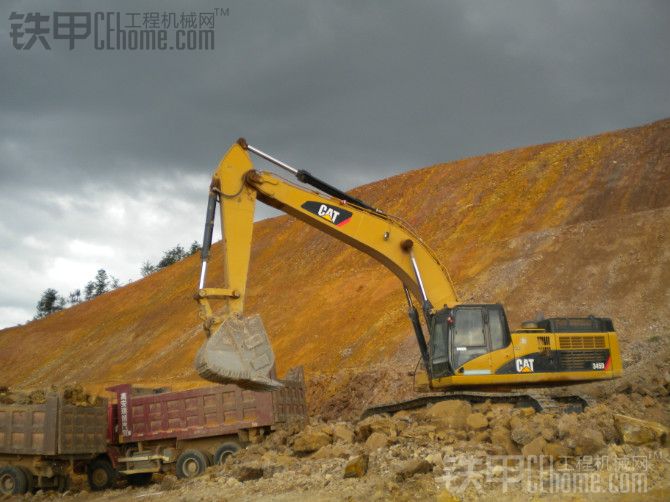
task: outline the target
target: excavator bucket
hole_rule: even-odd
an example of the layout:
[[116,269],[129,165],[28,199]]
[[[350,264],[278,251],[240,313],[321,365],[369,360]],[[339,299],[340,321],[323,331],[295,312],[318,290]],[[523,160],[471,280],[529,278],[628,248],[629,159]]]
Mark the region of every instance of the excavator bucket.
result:
[[259,315],[255,315],[245,318],[230,317],[223,322],[214,334],[210,336],[206,342],[200,349],[195,360],[195,368],[201,377],[212,382],[224,384],[235,384],[245,389],[259,391],[271,391],[282,387],[281,383],[270,377],[271,371],[274,365],[274,355],[266,332]]

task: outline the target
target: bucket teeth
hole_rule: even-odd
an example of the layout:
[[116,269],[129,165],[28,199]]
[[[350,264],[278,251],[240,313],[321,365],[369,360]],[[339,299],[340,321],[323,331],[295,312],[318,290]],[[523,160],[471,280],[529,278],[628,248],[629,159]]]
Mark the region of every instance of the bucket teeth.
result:
[[217,330],[198,351],[195,362],[195,368],[201,377],[212,382],[224,384],[235,384],[245,389],[260,391],[268,391],[281,388],[282,384],[269,376],[274,364],[274,355],[259,314],[245,318],[238,318],[232,317],[225,320]]

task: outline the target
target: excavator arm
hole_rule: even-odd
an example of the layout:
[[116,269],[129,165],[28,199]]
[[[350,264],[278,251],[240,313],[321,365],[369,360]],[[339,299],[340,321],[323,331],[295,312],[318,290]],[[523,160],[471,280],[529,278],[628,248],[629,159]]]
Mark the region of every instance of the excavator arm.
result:
[[[429,371],[428,349],[410,293],[419,301],[428,324],[436,309],[457,306],[458,300],[448,273],[435,254],[406,223],[343,192],[302,170],[296,170],[248,144],[241,138],[220,161],[211,183],[202,254],[202,269],[197,297],[208,339],[196,357],[196,367],[201,376],[209,380],[223,383],[232,382],[251,389],[273,389],[278,383],[268,376],[274,363],[272,350],[259,317],[243,318],[243,313],[251,246],[254,211],[256,200],[282,211],[342,241],[376,259],[399,278],[405,290],[411,319],[425,367]],[[222,288],[207,288],[205,282],[217,204],[219,208],[223,241],[224,283]],[[249,153],[260,156],[294,175],[297,180],[317,188],[318,192],[290,182],[273,173],[254,169]],[[223,300],[222,314],[215,315],[209,300]]]

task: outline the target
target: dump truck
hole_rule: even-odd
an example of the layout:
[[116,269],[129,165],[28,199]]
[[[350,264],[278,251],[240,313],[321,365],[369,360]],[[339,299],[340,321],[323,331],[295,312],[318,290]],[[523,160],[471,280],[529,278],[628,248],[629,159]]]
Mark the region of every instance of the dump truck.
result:
[[155,389],[139,388],[127,383],[107,388],[113,395],[109,409],[108,446],[105,452],[88,463],[87,470],[88,481],[92,490],[97,491],[113,487],[120,477],[124,477],[131,485],[139,486],[150,483],[153,473],[175,471],[178,478],[190,478],[202,474],[208,466],[220,464],[229,456],[250,442],[270,433],[279,426],[291,424],[301,425],[307,418],[304,375],[301,367],[290,370],[282,381],[282,387],[272,392],[257,392],[243,389],[235,385],[219,385],[172,392],[164,388]]
[[[210,185],[201,258],[202,265],[196,298],[199,304],[206,339],[196,356],[195,367],[202,378],[216,382],[234,383],[248,388],[272,390],[282,384],[267,377],[267,369],[274,364],[274,354],[261,319],[244,317],[244,308],[256,200],[286,213],[372,257],[397,276],[406,299],[409,319],[418,345],[421,369],[416,376],[417,390],[431,393],[427,402],[451,398],[454,390],[460,389],[459,399],[469,399],[462,389],[473,390],[473,399],[479,399],[485,391],[505,392],[514,388],[549,387],[616,378],[623,372],[617,336],[610,318],[603,316],[558,316],[510,329],[504,308],[501,304],[461,303],[448,272],[436,254],[402,217],[392,215],[335,187],[304,170],[295,168],[254,147],[241,137],[220,160]],[[213,287],[205,283],[217,206],[221,222],[224,274],[222,286]],[[250,155],[263,159],[287,172],[299,182],[289,181],[272,172],[255,170]],[[210,301],[223,301],[223,307],[216,310]],[[515,401],[517,394],[507,393],[508,400]],[[536,399],[535,407],[542,407]]]
[[80,406],[67,403],[62,394],[48,393],[43,404],[0,404],[0,494],[22,494],[38,489],[56,489],[63,491],[68,488],[70,467],[82,472],[90,461],[107,452],[108,410],[107,400],[102,400],[94,406]]

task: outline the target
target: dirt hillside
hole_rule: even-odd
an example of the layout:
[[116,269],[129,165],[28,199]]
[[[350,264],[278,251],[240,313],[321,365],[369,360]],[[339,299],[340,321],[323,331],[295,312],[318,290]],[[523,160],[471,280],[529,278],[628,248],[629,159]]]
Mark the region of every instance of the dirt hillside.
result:
[[[656,344],[664,344],[670,329],[670,125],[669,119],[644,126],[585,138],[518,149],[424,168],[366,185],[353,191],[361,199],[409,221],[435,250],[450,271],[462,300],[505,303],[512,326],[540,311],[547,315],[610,315],[620,335],[627,366],[653,356]],[[286,216],[260,222],[255,227],[247,312],[260,312],[273,342],[280,374],[293,365],[303,364],[320,394],[320,402],[336,407],[337,392],[356,379],[377,380],[390,373],[403,376],[418,360],[398,279],[368,257]],[[0,385],[26,388],[79,383],[99,389],[108,384],[129,381],[180,387],[200,383],[191,367],[194,356],[203,339],[193,296],[199,272],[198,257],[192,257],[151,276],[40,321],[0,331]],[[370,389],[361,401],[379,400],[399,392],[400,384],[388,383]],[[208,284],[221,284],[222,269],[215,249]]]

